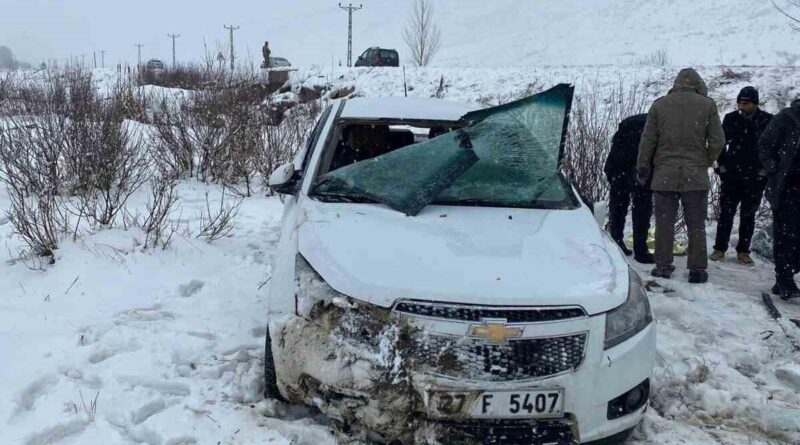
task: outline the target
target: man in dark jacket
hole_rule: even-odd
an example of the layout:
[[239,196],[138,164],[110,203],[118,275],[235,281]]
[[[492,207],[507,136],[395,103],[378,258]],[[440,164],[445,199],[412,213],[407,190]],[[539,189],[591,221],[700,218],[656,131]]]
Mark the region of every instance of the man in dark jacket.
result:
[[683,207],[689,240],[688,253],[689,283],[703,283],[708,280],[707,269],[708,261],[706,239],[705,221],[710,184],[708,170],[718,158],[724,147],[725,139],[715,102],[707,96],[708,91],[705,82],[694,69],[684,69],[679,73],[669,94],[655,101],[650,110],[640,145],[638,164],[639,181],[643,184],[652,177],[651,187],[655,194],[656,236],[655,256],[656,266],[651,275],[668,279],[675,270],[673,264],[674,227],[680,203]]
[[737,208],[741,205],[738,245],[736,249],[738,262],[745,265],[752,265],[753,261],[750,256],[750,245],[754,232],[756,215],[760,206],[766,184],[766,171],[762,168],[758,151],[758,139],[766,128],[773,116],[759,108],[759,93],[754,87],[749,86],[742,89],[737,98],[737,110],[726,115],[723,121],[727,147],[719,157],[717,171],[721,180],[720,210],[714,251],[709,258],[714,261],[722,261],[727,250]]
[[800,297],[800,291],[794,281],[794,276],[800,269],[800,159],[796,158],[800,150],[800,97],[789,106],[776,115],[759,139],[759,153],[761,162],[767,174],[766,196],[772,208],[774,220],[773,228],[775,271],[776,269],[776,284],[772,291],[786,300]]
[[[653,195],[648,184],[640,185],[636,179],[636,165],[641,136],[645,126],[647,115],[641,114],[626,118],[620,123],[617,131],[613,136],[611,148],[604,167],[604,171],[610,187],[608,231],[612,238],[627,256],[634,254],[636,261],[645,264],[653,264],[655,261],[647,246],[647,240],[652,212],[652,203]],[[633,252],[624,244],[624,228],[629,206],[632,200]]]

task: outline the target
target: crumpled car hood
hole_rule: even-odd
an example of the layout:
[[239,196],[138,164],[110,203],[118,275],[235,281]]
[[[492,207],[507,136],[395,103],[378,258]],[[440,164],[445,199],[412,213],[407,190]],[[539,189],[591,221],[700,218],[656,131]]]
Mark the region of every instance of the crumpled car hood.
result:
[[389,308],[398,300],[411,299],[468,304],[528,306],[580,305],[591,315],[608,311],[625,302],[628,288],[628,267],[618,250],[604,237],[587,209],[565,210],[546,210],[429,206],[416,217],[408,217],[381,205],[345,203],[341,204],[322,203],[305,199],[299,230],[299,251],[334,290],[356,299]]

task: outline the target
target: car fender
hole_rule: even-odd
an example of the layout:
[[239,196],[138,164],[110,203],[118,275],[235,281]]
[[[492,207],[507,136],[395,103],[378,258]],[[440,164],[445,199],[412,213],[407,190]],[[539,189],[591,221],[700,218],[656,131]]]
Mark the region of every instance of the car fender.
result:
[[295,279],[295,257],[298,251],[298,230],[301,223],[302,208],[299,204],[302,198],[290,195],[285,197],[284,208],[281,224],[281,233],[276,252],[271,275],[267,303],[267,311],[271,326],[284,316],[291,315],[294,311]]

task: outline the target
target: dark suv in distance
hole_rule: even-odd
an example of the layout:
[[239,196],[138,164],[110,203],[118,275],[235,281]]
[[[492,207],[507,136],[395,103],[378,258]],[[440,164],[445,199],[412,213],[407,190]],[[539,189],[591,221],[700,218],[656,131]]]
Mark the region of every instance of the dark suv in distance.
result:
[[377,47],[373,47],[366,50],[357,60],[355,64],[356,67],[399,67],[399,56],[397,51],[393,49],[384,49]]

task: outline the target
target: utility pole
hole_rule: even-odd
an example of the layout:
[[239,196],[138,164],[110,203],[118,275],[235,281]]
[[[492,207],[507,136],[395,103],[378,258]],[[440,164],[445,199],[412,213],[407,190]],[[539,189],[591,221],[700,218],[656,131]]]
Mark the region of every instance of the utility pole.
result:
[[347,64],[348,67],[352,67],[352,22],[353,12],[362,9],[363,5],[359,4],[358,7],[353,6],[352,3],[347,6],[343,6],[340,2],[339,7],[344,10],[348,12],[348,41]]
[[96,70],[97,66],[97,62],[96,51],[93,51],[93,66]]
[[233,72],[235,69],[235,65],[234,42],[234,32],[240,28],[239,26],[228,25],[224,25],[224,28],[230,31],[230,53],[231,71]]
[[167,33],[168,37],[172,38],[172,65],[174,69],[176,66],[176,47],[175,43],[177,38],[180,37],[180,34],[168,34]]
[[138,49],[138,62],[137,66],[140,70],[141,69],[142,63],[141,50],[144,45],[139,43],[135,44],[135,45]]
[[104,56],[106,51],[105,50],[101,50],[101,68],[104,68]]

